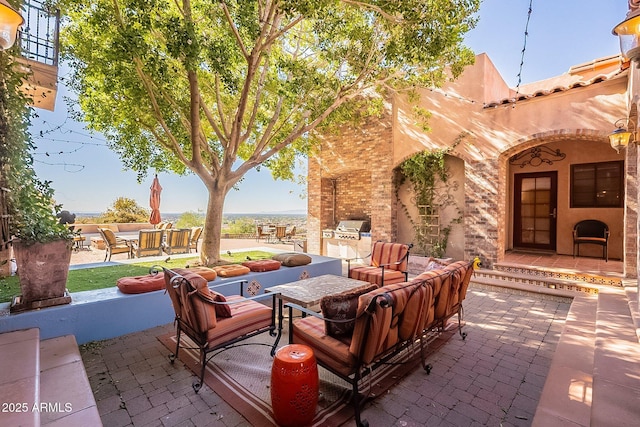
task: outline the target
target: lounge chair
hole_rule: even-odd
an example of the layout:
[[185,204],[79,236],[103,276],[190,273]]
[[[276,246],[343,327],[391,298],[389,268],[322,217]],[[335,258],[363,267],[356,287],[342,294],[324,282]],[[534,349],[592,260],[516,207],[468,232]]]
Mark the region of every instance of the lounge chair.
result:
[[166,238],[162,245],[162,249],[169,255],[185,253],[189,252],[190,247],[191,229],[169,229],[165,231]]
[[158,256],[162,255],[162,246],[164,230],[160,229],[161,230],[140,230],[139,233],[138,241],[133,243],[132,252],[136,257],[151,256]]
[[113,231],[109,229],[103,228],[97,228],[105,244],[106,253],[104,261],[110,261],[112,255],[114,254],[127,253],[129,259],[131,256],[131,248],[128,243],[124,239],[117,237]]

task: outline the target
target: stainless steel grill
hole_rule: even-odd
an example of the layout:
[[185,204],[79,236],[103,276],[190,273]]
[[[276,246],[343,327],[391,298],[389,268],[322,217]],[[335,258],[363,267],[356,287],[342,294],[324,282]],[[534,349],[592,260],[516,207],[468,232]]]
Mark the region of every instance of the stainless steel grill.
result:
[[370,225],[368,221],[364,220],[344,220],[340,221],[336,229],[333,234],[336,239],[351,240],[361,240],[361,233],[365,233],[370,231]]

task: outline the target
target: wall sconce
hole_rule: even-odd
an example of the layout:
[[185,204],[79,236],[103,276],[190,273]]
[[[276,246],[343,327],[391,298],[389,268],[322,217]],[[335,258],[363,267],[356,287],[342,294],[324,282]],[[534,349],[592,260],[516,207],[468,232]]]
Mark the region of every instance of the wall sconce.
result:
[[626,148],[630,142],[635,142],[635,126],[631,120],[626,120],[626,128],[625,125],[625,119],[620,119],[615,122],[616,129],[609,135],[610,144],[613,149],[619,154],[620,150]]
[[10,48],[15,43],[18,28],[24,23],[24,20],[20,14],[10,6],[6,0],[0,0],[0,49],[5,50]]

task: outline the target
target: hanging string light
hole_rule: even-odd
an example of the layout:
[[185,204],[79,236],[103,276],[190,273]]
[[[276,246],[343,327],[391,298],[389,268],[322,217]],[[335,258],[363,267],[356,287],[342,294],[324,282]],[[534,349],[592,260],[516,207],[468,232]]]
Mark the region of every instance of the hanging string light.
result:
[[530,0],[529,5],[526,22],[524,36],[524,42],[523,47],[521,53],[521,60],[519,68],[519,72],[517,76],[518,79],[516,88],[516,92],[514,100],[513,107],[514,109],[519,95],[520,86],[522,81],[522,72],[523,68],[528,36],[529,35],[528,30],[530,20],[532,12],[532,0]]

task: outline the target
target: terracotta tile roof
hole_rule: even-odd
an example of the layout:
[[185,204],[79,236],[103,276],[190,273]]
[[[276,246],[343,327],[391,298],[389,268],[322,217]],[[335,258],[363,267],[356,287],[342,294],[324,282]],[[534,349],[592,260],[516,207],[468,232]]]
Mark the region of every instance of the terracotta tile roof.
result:
[[544,80],[523,85],[520,86],[517,96],[515,89],[512,89],[512,94],[510,97],[492,101],[484,104],[484,108],[493,108],[502,105],[506,105],[521,101],[588,86],[610,80],[626,74],[629,67],[628,62],[621,62],[619,55],[603,58],[571,67],[569,71],[561,75]]

